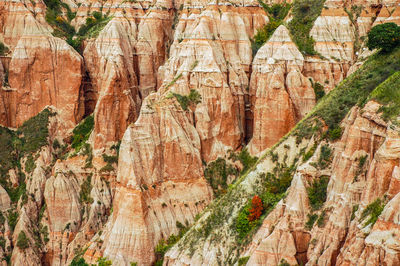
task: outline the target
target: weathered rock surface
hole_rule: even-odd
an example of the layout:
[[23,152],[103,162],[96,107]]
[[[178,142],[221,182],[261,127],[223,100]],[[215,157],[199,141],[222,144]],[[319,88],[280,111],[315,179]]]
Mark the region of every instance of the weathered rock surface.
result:
[[100,256],[107,257],[117,264],[129,264],[129,262],[137,262],[144,265],[150,265],[155,259],[153,251],[159,240],[177,232],[177,221],[184,225],[192,223],[196,214],[200,212],[211,199],[211,191],[203,176],[202,164],[200,156],[200,140],[194,127],[184,112],[172,104],[173,100],[166,99],[152,103],[155,95],[151,94],[147,99],[142,108],[140,117],[134,124],[128,128],[122,140],[115,197],[113,203],[113,213],[100,238],[103,243],[99,248],[94,242],[85,254],[85,259],[94,262]]
[[61,117],[71,129],[81,118],[83,114],[83,109],[81,89],[82,69],[82,58],[77,52],[64,41],[58,38],[51,36],[49,32],[35,20],[31,17],[26,18],[31,26],[26,28],[23,35],[19,40],[13,52],[9,67],[9,90],[1,90],[2,98],[7,100],[3,103],[6,108],[7,118],[5,121],[1,121],[3,125],[14,127],[20,126],[23,122],[39,113],[47,106],[52,104],[59,112]]
[[253,135],[249,145],[249,151],[253,154],[258,154],[274,144],[282,137],[303,117],[311,110],[315,103],[315,96],[311,83],[302,73],[304,70],[304,58],[290,38],[289,33],[286,27],[281,25],[274,33],[270,40],[258,51],[253,63],[253,70],[250,83],[250,94],[254,117]]

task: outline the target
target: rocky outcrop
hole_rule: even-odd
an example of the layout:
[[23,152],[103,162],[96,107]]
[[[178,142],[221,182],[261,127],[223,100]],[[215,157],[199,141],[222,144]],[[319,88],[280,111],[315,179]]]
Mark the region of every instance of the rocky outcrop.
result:
[[100,256],[107,257],[117,264],[128,264],[133,261],[145,265],[150,265],[155,259],[153,251],[159,240],[167,237],[178,232],[177,223],[187,225],[192,223],[196,214],[200,212],[211,199],[211,191],[203,176],[202,164],[200,156],[200,140],[194,127],[184,112],[172,104],[173,99],[164,99],[156,102],[154,93],[145,99],[139,119],[131,126],[127,130],[122,139],[115,197],[113,203],[113,213],[100,238],[102,243],[100,247],[93,243],[85,254],[85,260],[93,262]]
[[136,33],[136,26],[119,14],[110,21],[100,34],[98,38],[90,42],[85,49],[84,53],[85,63],[89,73],[92,83],[92,87],[98,96],[97,103],[94,112],[95,127],[94,128],[94,149],[104,153],[102,149],[109,148],[114,143],[121,139],[128,125],[137,119],[141,102],[135,70],[133,56],[134,48],[133,43]]
[[306,261],[306,253],[310,236],[304,229],[304,223],[306,222],[310,207],[306,189],[302,175],[299,173],[294,176],[287,198],[279,202],[274,210],[268,215],[260,229],[254,237],[249,250],[243,256],[250,256],[248,265],[278,265],[283,259],[291,265],[296,264],[300,261]]
[[72,128],[81,118],[83,114],[83,109],[81,89],[82,69],[82,58],[77,52],[64,41],[54,37],[32,17],[27,17],[30,27],[26,28],[23,35],[19,40],[13,52],[8,71],[9,89],[0,91],[3,100],[11,100],[3,103],[6,106],[7,120],[0,122],[4,125],[12,127],[20,126],[23,122],[39,113],[48,105],[54,106],[59,112],[67,127]]
[[289,33],[286,27],[281,25],[274,33],[270,40],[258,51],[253,63],[253,70],[250,83],[250,92],[252,107],[254,118],[253,135],[249,145],[249,151],[253,154],[258,154],[274,144],[283,136],[303,117],[311,110],[315,103],[315,96],[311,83],[302,73],[304,70],[304,58],[290,38]]

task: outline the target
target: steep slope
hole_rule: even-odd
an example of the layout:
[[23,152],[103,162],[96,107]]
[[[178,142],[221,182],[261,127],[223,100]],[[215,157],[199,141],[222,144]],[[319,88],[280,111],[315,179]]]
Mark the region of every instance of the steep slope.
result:
[[[395,234],[377,232],[391,232],[390,224],[398,213],[392,207],[399,192],[397,184],[397,169],[399,165],[399,128],[391,122],[383,120],[379,113],[383,110],[373,98],[379,100],[375,92],[370,94],[374,89],[381,91],[380,95],[391,92],[389,88],[398,87],[398,79],[400,48],[390,55],[375,54],[356,72],[343,82],[316,106],[311,113],[274,147],[266,151],[255,167],[245,175],[222,197],[208,206],[199,220],[189,231],[166,255],[166,265],[195,265],[237,262],[240,257],[250,265],[278,265],[283,260],[291,264],[301,263],[308,264],[365,263],[369,261],[394,265],[398,263],[398,252],[394,238]],[[249,200],[255,195],[259,195],[264,201],[265,212],[258,221],[243,234],[240,217],[245,211]],[[342,119],[343,135],[334,136],[333,131]],[[292,181],[286,193],[276,194],[285,190],[288,175]],[[399,114],[398,110],[390,109],[394,122]],[[397,255],[378,256],[382,252]],[[364,107],[352,106],[358,103],[366,105]],[[387,107],[389,102],[380,100]],[[380,211],[376,212],[376,204]],[[374,203],[378,199],[382,200]]]

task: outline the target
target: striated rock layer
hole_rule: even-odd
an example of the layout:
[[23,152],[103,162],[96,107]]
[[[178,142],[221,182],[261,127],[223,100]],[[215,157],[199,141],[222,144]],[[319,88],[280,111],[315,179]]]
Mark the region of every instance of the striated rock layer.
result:
[[107,257],[117,264],[129,264],[129,262],[137,262],[144,265],[150,265],[155,259],[153,251],[159,240],[177,232],[177,223],[187,225],[193,222],[196,214],[202,210],[211,199],[211,191],[203,176],[202,164],[199,151],[200,147],[200,140],[195,129],[185,113],[171,105],[171,99],[151,104],[152,95],[146,99],[139,118],[134,124],[128,128],[122,141],[117,180],[116,192],[113,204],[113,213],[101,236],[102,244],[98,248],[94,242],[85,254],[85,259],[94,263],[99,256]]

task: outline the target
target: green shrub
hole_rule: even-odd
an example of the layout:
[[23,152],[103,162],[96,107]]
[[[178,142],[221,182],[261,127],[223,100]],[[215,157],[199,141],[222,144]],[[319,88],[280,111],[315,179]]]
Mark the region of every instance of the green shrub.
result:
[[325,94],[324,88],[319,82],[315,82],[315,84],[313,81],[312,86],[313,87],[317,103],[323,96],[324,98]]
[[33,154],[29,154],[25,163],[25,169],[27,173],[31,173],[36,167],[34,159],[32,155]]
[[258,160],[258,157],[254,157],[250,155],[247,149],[248,148],[244,148],[239,154],[237,158],[242,163],[243,167],[241,174],[242,174],[246,173],[249,169],[253,167]]
[[278,27],[282,24],[284,19],[287,15],[291,7],[291,5],[287,3],[279,4],[274,4],[270,6],[266,4],[260,0],[258,0],[263,7],[267,13],[269,18],[269,22],[262,28],[257,31],[252,40],[251,39],[252,43],[253,57],[260,48],[261,48],[264,43],[266,43],[273,34]]
[[101,266],[110,266],[112,265],[112,261],[107,259],[108,258],[101,257],[99,258],[98,258],[97,262],[98,264],[96,265]]
[[89,266],[89,264],[87,264],[85,260],[81,257],[75,257],[71,262],[70,266]]
[[325,224],[326,212],[324,209],[319,216],[317,220],[317,223],[318,227],[323,227]]
[[355,214],[359,208],[359,207],[358,203],[356,206],[355,204],[352,208],[351,221],[354,220],[355,216]]
[[318,161],[318,166],[320,169],[324,169],[331,163],[332,157],[332,151],[328,144],[327,146],[326,144],[322,146],[321,145],[320,155]]
[[176,93],[172,93],[172,94],[177,100],[181,106],[184,111],[188,110],[188,107],[192,105],[195,105],[201,102],[201,95],[196,90],[192,89],[191,88],[189,95],[185,96],[186,95],[181,95]]
[[308,219],[305,225],[305,227],[307,230],[311,230],[313,227],[315,222],[318,218],[318,215],[316,214],[308,214]]
[[396,47],[400,45],[400,26],[392,22],[388,23],[379,24],[373,27],[368,34],[367,46],[370,50],[377,49],[381,49],[381,51],[386,53],[392,51]]
[[321,13],[325,0],[296,0],[293,4],[292,12],[293,18],[288,24],[289,29],[293,40],[296,44],[301,52],[306,55],[315,55],[317,54],[314,48],[314,39],[310,36],[310,32],[313,26],[314,22]]
[[337,125],[333,128],[328,129],[327,133],[327,137],[329,140],[334,141],[340,139],[342,135],[342,128],[338,125]]
[[361,220],[363,220],[367,217],[369,217],[369,219],[364,223],[364,227],[365,227],[371,224],[371,226],[373,226],[382,212],[385,206],[384,202],[380,199],[379,198],[377,199],[366,207],[363,211],[361,215]]
[[214,193],[217,197],[220,195],[225,193],[228,187],[228,183],[227,182],[228,176],[233,175],[237,177],[239,173],[233,166],[229,164],[222,158],[218,158],[218,159],[208,164],[204,172],[205,178],[213,189]]
[[18,218],[19,214],[14,210],[9,210],[8,213],[8,218],[7,216],[8,223],[12,231],[13,231],[17,223]]
[[314,144],[313,147],[311,147],[309,151],[304,154],[302,160],[303,158],[303,162],[305,162],[309,160],[314,154],[317,147],[317,144]]
[[81,185],[80,196],[79,201],[82,203],[90,204],[93,203],[93,198],[91,198],[90,193],[92,189],[91,180],[91,175],[89,175],[84,181]]
[[26,235],[24,231],[21,231],[18,236],[16,245],[21,249],[24,250],[30,246],[30,242]]
[[245,266],[249,260],[250,258],[250,256],[245,256],[247,257],[243,257],[239,258],[238,262],[238,266]]
[[6,241],[4,237],[2,235],[0,238],[0,247],[2,247],[3,251],[5,251]]
[[290,266],[290,265],[285,259],[281,259],[281,260],[278,266]]
[[0,42],[0,56],[4,56],[9,50],[7,47],[8,46],[5,46],[3,42]]
[[86,118],[73,129],[73,139],[71,145],[71,147],[75,149],[77,153],[81,148],[83,144],[87,141],[94,127],[94,119],[93,115],[91,115]]
[[251,208],[249,202],[240,212],[236,219],[236,230],[238,234],[239,239],[244,239],[248,234],[254,227],[255,223],[250,222],[248,219],[249,213],[250,215],[249,209]]
[[327,193],[327,187],[329,182],[329,178],[326,176],[322,176],[319,178],[314,180],[309,188],[307,188],[308,197],[312,208],[312,210],[317,210],[321,208],[325,202],[326,201]]

